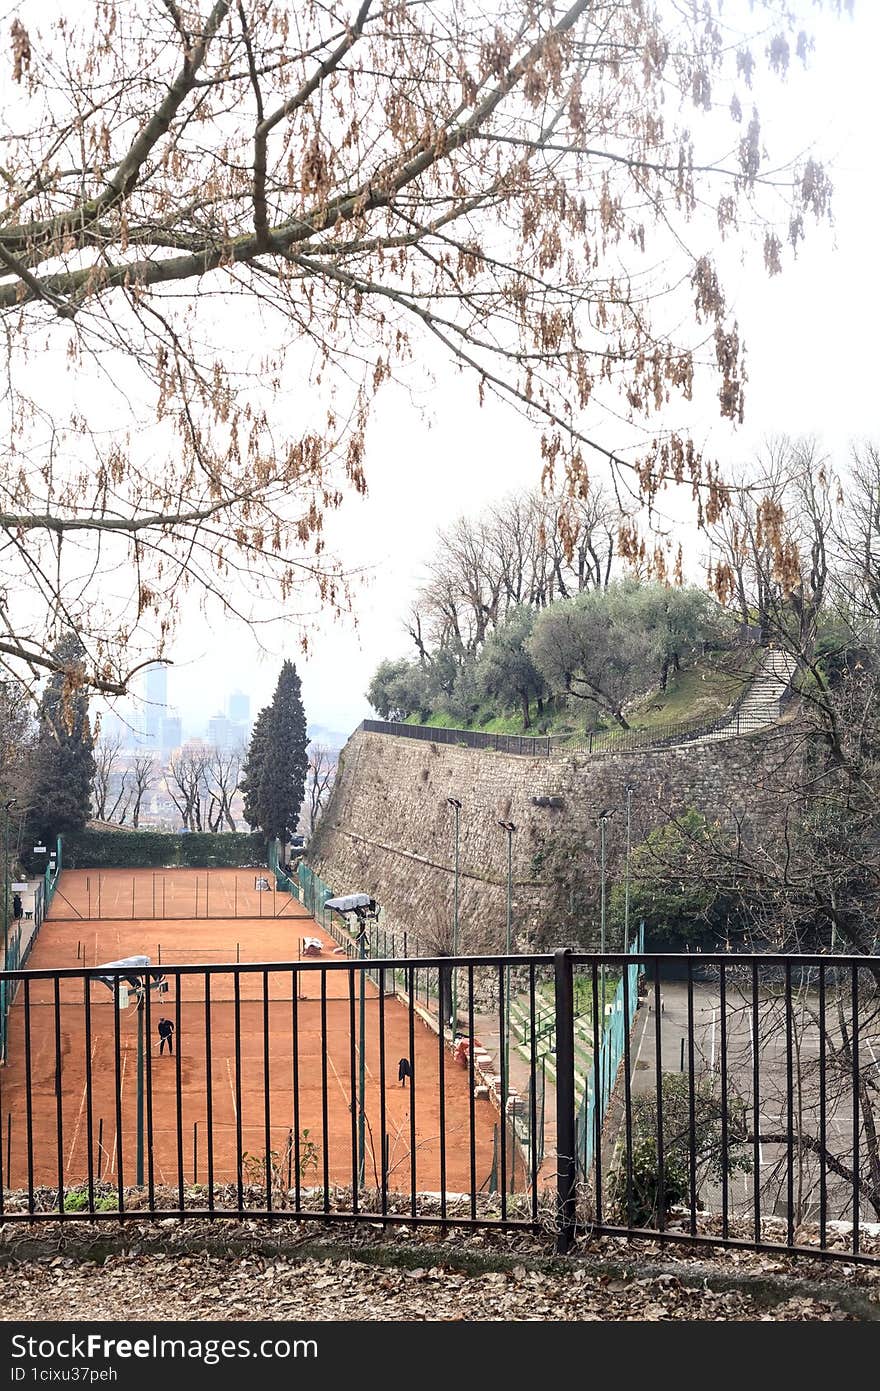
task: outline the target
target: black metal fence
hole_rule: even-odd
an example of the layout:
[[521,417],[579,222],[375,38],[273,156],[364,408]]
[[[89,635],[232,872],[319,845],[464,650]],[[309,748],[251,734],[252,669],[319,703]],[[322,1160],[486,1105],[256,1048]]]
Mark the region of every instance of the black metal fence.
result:
[[[365,731],[463,747],[484,748],[526,756],[542,757],[577,752],[590,754],[626,752],[750,735],[768,728],[768,721],[756,711],[741,710],[741,698],[733,707],[714,719],[700,718],[656,724],[646,728],[608,728],[577,734],[532,737],[412,725],[374,720],[364,720],[360,727]],[[777,718],[796,693],[789,690],[778,703]]]
[[550,754],[551,740],[549,736],[523,736],[428,726],[412,725],[398,722],[364,719],[359,727],[366,732],[392,735],[440,744],[492,750],[522,755],[546,757]]
[[[880,1154],[878,1144],[880,1069],[880,960],[834,956],[598,956],[561,951],[546,955],[149,967],[149,991],[136,971],[67,969],[7,973],[19,983],[11,1013],[9,1062],[0,1072],[0,1221],[224,1217],[453,1225],[553,1230],[560,1251],[587,1232],[875,1261],[880,1260]],[[603,1039],[630,1014],[633,989],[639,1004],[615,1076],[602,1076]],[[415,972],[435,977],[422,1003]],[[593,1134],[587,1147],[577,1118],[586,1116]]]

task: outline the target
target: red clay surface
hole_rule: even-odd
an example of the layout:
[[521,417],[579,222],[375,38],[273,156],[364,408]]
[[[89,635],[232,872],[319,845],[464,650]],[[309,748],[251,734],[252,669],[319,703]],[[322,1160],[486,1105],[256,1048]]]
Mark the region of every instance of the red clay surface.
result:
[[[49,915],[51,919],[155,921],[224,918],[272,918],[278,916],[308,918],[307,910],[291,895],[277,890],[272,872],[266,869],[211,869],[171,868],[167,869],[141,869],[65,870],[58,884]],[[270,886],[268,890],[257,890],[256,883],[261,879]]]
[[[318,1165],[303,1175],[304,1185],[321,1186],[326,1162],[331,1183],[352,1183],[352,1103],[357,1094],[357,996],[353,1048],[348,971],[328,972],[323,1026],[319,973],[290,967],[240,977],[240,1062],[236,1058],[236,1010],[232,974],[212,975],[208,1005],[203,974],[181,980],[180,1001],[173,976],[167,994],[152,993],[145,1012],[145,1113],[152,1112],[152,1156],[155,1184],[208,1182],[208,1097],[210,1101],[214,1184],[235,1182],[239,1139],[248,1172],[259,1176],[269,1122],[269,1148],[277,1153],[286,1179],[288,1138],[294,1126],[318,1146]],[[90,988],[91,1096],[86,1081],[86,1018],[83,980],[59,984],[60,1068],[52,981],[33,981],[29,987],[33,1183],[56,1186],[60,1161],[66,1187],[83,1182],[88,1175],[88,1130],[91,1117],[94,1172],[98,1171],[98,1129],[102,1123],[101,1179],[117,1183],[120,1139],[123,1183],[135,1182],[138,1012],[134,1004],[118,1012],[106,985],[92,981]],[[66,871],[27,965],[30,970],[93,964],[142,953],[153,962],[211,964],[244,961],[297,963],[305,934],[323,941],[323,961],[344,961],[334,941],[297,905],[275,918],[187,920],[61,920],[98,886],[85,883],[86,871]],[[411,1191],[410,1088],[398,1085],[398,1059],[413,1056],[415,1073],[416,1191],[440,1189],[440,1049],[436,1034],[415,1014],[410,1048],[410,1012],[402,1002],[368,987],[365,1009],[366,1183],[373,1187],[381,1169],[382,1097],[389,1150],[389,1189]],[[490,1174],[497,1112],[487,1100],[476,1100],[471,1131],[467,1072],[445,1053],[446,1191],[469,1192],[473,1143],[478,1192]],[[10,1016],[9,1063],[0,1073],[4,1181],[9,1189],[28,1185],[25,990],[20,988]],[[213,909],[235,888],[233,875],[248,877],[255,900],[272,898],[253,890],[254,871],[164,871],[167,908],[170,874],[174,875],[174,912],[198,880]],[[152,904],[153,872],[102,871],[101,908],[128,901]],[[158,1055],[157,1019],[163,1015],[177,1022],[174,1057]],[[56,1071],[60,1075],[61,1145],[57,1143]],[[327,1124],[322,1123],[323,1075],[326,1079]],[[11,1152],[6,1149],[8,1114],[12,1115]],[[298,1117],[294,1106],[294,1068],[298,1073]],[[114,1037],[118,1019],[120,1061],[115,1061]],[[121,1127],[117,1127],[116,1096],[121,1097]],[[380,1054],[380,1017],[384,1024],[384,1047]],[[210,1064],[205,1046],[210,1026]]]

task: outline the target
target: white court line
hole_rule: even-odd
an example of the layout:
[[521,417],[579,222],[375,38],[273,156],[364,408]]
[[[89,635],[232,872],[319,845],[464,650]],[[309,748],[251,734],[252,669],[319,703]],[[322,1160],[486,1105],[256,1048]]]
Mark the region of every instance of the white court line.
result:
[[715,1068],[716,1029],[716,1020],[717,1010],[713,1006],[712,1013],[711,1033],[710,1056],[710,1071],[714,1072]]
[[348,1105],[351,1105],[355,1097],[349,1099],[342,1081],[331,1056],[328,1051],[327,1056],[327,1060],[338,1083],[343,1096],[346,1100]]
[[[73,1160],[73,1155],[77,1142],[82,1120],[83,1111],[85,1107],[87,1098],[87,1082],[84,1081],[82,1095],[75,1126],[72,1140],[70,1146],[67,1163],[67,1169],[71,1167]],[[97,1039],[92,1040],[90,1063],[94,1064]]]
[[234,1085],[232,1077],[230,1061],[229,1057],[227,1056],[226,1061],[227,1071],[231,1095],[234,1117],[237,1122],[238,1116],[236,1102]]

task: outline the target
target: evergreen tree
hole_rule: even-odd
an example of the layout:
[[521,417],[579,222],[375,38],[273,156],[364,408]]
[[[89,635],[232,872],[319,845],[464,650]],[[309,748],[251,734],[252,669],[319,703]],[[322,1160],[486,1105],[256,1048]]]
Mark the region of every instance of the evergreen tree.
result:
[[271,714],[271,706],[262,709],[257,716],[253,727],[240,785],[243,796],[243,809],[245,819],[253,829],[263,827],[264,821],[260,800],[260,790],[269,741],[269,725]]
[[301,697],[301,684],[293,662],[284,661],[271,705],[259,714],[249,752],[246,774],[246,816],[250,823],[259,827],[270,840],[287,841],[295,833],[305,790],[308,767],[306,719]]
[[88,703],[88,691],[83,680],[82,652],[78,639],[69,636],[55,649],[54,656],[60,668],[52,675],[39,707],[39,726],[35,756],[29,827],[36,840],[48,843],[58,834],[82,829],[89,817],[91,790],[95,767]]

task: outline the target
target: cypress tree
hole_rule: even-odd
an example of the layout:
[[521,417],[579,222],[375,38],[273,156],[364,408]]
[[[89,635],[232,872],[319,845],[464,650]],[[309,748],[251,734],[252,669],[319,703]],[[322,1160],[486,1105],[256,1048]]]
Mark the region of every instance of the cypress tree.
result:
[[39,721],[29,819],[30,831],[41,841],[49,841],[56,835],[83,829],[90,813],[91,788],[95,770],[87,690],[83,682],[81,646],[75,637],[68,637],[57,647],[54,654],[65,666],[52,675],[39,707]]
[[259,807],[262,817],[261,828],[269,838],[285,842],[295,833],[304,796],[308,767],[306,718],[301,696],[301,683],[293,662],[284,661],[267,720],[267,743],[259,792]]
[[265,820],[260,801],[260,792],[267,750],[269,745],[269,725],[271,714],[271,706],[266,706],[257,715],[252,731],[242,775],[240,786],[243,796],[243,808],[245,819],[252,828],[262,828]]
[[284,661],[271,704],[259,713],[254,729],[242,784],[245,796],[245,815],[250,825],[258,827],[271,840],[288,841],[295,832],[304,796],[308,767],[308,738],[305,713],[302,701],[300,679],[292,662]]

